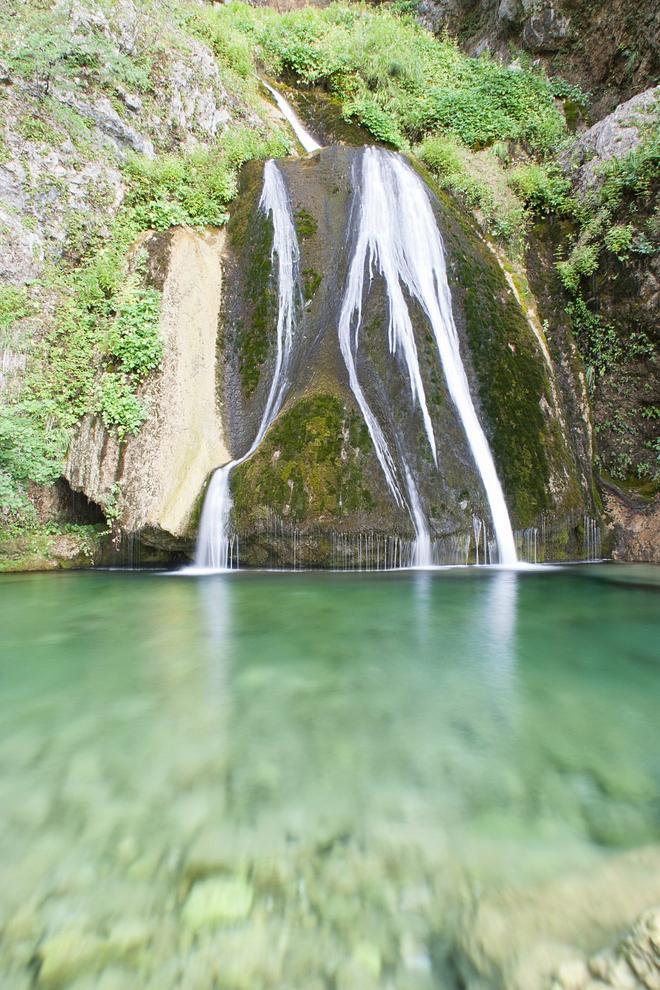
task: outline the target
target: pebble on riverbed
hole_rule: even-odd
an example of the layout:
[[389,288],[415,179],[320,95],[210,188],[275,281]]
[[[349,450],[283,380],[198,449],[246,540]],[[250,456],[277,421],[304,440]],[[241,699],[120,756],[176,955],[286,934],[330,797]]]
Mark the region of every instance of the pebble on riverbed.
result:
[[206,928],[239,922],[247,918],[251,910],[253,899],[253,888],[239,877],[215,877],[195,882],[182,909],[182,921],[193,934]]

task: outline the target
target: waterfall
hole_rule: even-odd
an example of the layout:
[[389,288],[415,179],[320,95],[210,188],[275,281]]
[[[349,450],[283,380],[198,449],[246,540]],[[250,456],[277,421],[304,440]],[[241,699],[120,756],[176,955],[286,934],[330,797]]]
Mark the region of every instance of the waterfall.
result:
[[307,153],[317,150],[321,147],[303,125],[291,105],[277,90],[264,80],[262,80],[264,86],[270,92],[279,108],[286,119],[289,123],[303,148]]
[[515,564],[517,560],[513,535],[504,496],[487,440],[479,422],[460,353],[459,337],[454,323],[442,238],[423,182],[399,154],[368,146],[363,153],[359,183],[353,206],[357,231],[338,328],[341,351],[348,371],[350,385],[364,417],[388,485],[398,504],[406,502],[416,531],[419,563],[431,563],[428,530],[409,466],[403,461],[408,500],[403,497],[389,444],[359,384],[356,367],[366,269],[371,282],[375,269],[385,280],[389,306],[388,340],[391,354],[401,351],[406,365],[413,405],[419,406],[429,447],[437,466],[436,442],[422,379],[412,323],[404,291],[419,303],[432,328],[449,393],[459,415],[488,499],[501,563]]
[[237,538],[231,535],[229,521],[232,504],[230,492],[230,476],[233,469],[250,457],[260,444],[281,407],[289,385],[288,375],[295,323],[296,307],[303,305],[299,287],[299,248],[289,196],[283,177],[275,162],[271,160],[265,163],[263,187],[258,209],[272,218],[273,234],[271,261],[277,259],[278,307],[276,357],[272,381],[256,437],[246,453],[215,471],[210,481],[201,516],[194,566],[205,569],[227,569],[238,565],[238,549]]

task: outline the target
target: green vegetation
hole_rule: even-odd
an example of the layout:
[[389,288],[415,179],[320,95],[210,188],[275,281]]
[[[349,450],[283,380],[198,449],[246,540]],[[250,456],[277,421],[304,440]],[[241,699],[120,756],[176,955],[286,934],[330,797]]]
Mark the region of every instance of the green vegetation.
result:
[[[221,225],[227,218],[226,207],[237,191],[236,176],[238,168],[249,158],[285,153],[289,146],[278,134],[269,140],[242,127],[229,132],[216,148],[201,149],[190,154],[164,156],[156,161],[132,156],[124,167],[128,186],[124,205],[104,242],[79,269],[59,268],[51,277],[62,298],[54,327],[42,340],[26,380],[24,393],[29,399],[28,407],[14,406],[18,423],[28,418],[33,436],[43,440],[39,458],[24,458],[6,467],[7,478],[12,479],[16,496],[11,500],[14,510],[25,504],[24,485],[26,480],[42,481],[55,479],[73,426],[87,413],[100,413],[106,426],[122,439],[137,432],[148,412],[139,394],[141,384],[160,364],[163,348],[159,337],[160,293],[146,284],[147,255],[144,251],[132,256],[132,247],[144,229],[162,230],[175,225]],[[47,462],[51,466],[48,473],[40,468]]]
[[1,286],[0,291],[0,332],[10,330],[15,322],[31,314],[32,310],[27,287],[18,288],[11,286]]
[[530,163],[516,168],[510,173],[508,183],[528,209],[535,213],[543,215],[553,214],[560,215],[566,210],[571,184],[558,166]]
[[502,166],[499,146],[476,153],[472,152],[455,137],[450,134],[429,137],[414,149],[418,159],[426,165],[440,188],[448,190],[471,211],[479,215],[491,236],[507,243],[510,249],[515,250],[520,247],[527,223],[527,215],[521,203],[508,186]]
[[[0,161],[11,158],[17,135],[35,152],[44,147],[77,149],[76,170],[111,153],[98,143],[94,122],[57,97],[61,89],[92,101],[102,94],[126,121],[125,90],[140,94],[147,120],[165,120],[169,96],[159,105],[164,63],[171,57],[187,58],[194,43],[202,42],[215,58],[232,123],[215,138],[163,125],[149,133],[159,153],[154,159],[130,154],[121,164],[124,200],[117,210],[114,190],[100,179],[86,213],[67,203],[64,257],[46,272],[39,287],[51,306],[33,339],[28,369],[19,389],[12,387],[0,414],[0,523],[35,522],[28,486],[49,483],[59,474],[71,433],[84,414],[97,414],[121,440],[138,431],[147,413],[144,398],[147,381],[161,363],[160,300],[145,251],[135,250],[146,230],[223,225],[238,188],[238,172],[247,161],[289,154],[291,139],[263,116],[259,73],[325,91],[344,119],[360,125],[378,141],[414,154],[442,188],[451,192],[492,236],[519,252],[532,219],[560,219],[568,235],[556,260],[566,304],[592,391],[631,357],[648,355],[649,341],[641,329],[624,341],[616,324],[602,317],[588,289],[607,265],[625,266],[654,251],[654,221],[645,207],[657,190],[660,150],[658,134],[650,130],[641,146],[624,158],[609,161],[592,193],[579,200],[555,156],[571,142],[567,121],[584,108],[585,94],[557,78],[550,79],[523,59],[508,67],[489,56],[467,57],[452,40],[435,38],[414,22],[415,2],[405,0],[383,7],[338,3],[286,12],[236,2],[219,7],[176,0],[138,0],[135,21],[136,43],[128,49],[112,32],[114,0],[83,2],[79,18],[68,4],[33,3],[16,6],[0,0],[13,16],[0,19],[0,42],[9,74],[30,83],[30,100],[0,137]],[[488,313],[493,340],[482,339],[483,295],[476,284],[491,278],[465,271],[466,304],[477,364],[488,361],[495,391],[515,379],[530,412],[517,424],[508,408],[486,409],[495,427],[494,445],[509,491],[529,491],[528,504],[516,507],[521,519],[543,506],[533,478],[543,476],[537,403],[545,388],[502,308]],[[232,240],[251,238],[252,267],[244,273],[250,318],[237,328],[242,383],[248,395],[255,390],[274,327],[274,298],[270,281],[270,226],[237,215]],[[311,504],[319,511],[339,497],[292,456],[271,478],[283,498],[294,483],[293,518],[302,518]],[[20,321],[37,315],[31,287],[0,287],[0,342],[6,347],[21,336]],[[30,194],[42,213],[21,217],[26,228],[35,230],[54,202],[66,201],[65,180],[47,175],[34,181]],[[657,451],[649,447],[648,460],[621,462],[619,474],[654,475]],[[315,218],[300,208],[295,220],[300,240],[315,233]],[[514,432],[532,437],[522,454],[512,454],[503,437]],[[306,414],[336,426],[345,413],[328,407],[322,413],[306,407]],[[303,272],[305,299],[311,299],[322,276],[310,267]],[[306,436],[305,449],[315,464],[325,449],[318,436]],[[515,338],[516,353],[498,345]],[[350,479],[343,478],[350,491],[361,491]],[[639,419],[652,420],[644,404]]]
[[[606,250],[623,261],[631,251],[641,254],[651,253],[654,249],[643,228],[644,222],[643,205],[651,202],[660,177],[660,128],[656,128],[638,147],[622,158],[613,158],[602,165],[600,178],[581,202],[569,195],[569,190],[557,187],[552,208],[553,213],[573,216],[577,231],[568,257],[557,264],[563,284],[570,294],[578,296],[582,280],[591,276],[598,270],[600,253]],[[619,215],[633,215],[641,214],[637,224],[617,222]]]
[[207,23],[215,23],[236,46],[247,37],[251,50],[273,76],[294,78],[301,84],[323,86],[341,99],[346,119],[358,121],[378,139],[401,149],[435,131],[451,132],[472,148],[481,148],[502,140],[520,140],[544,151],[554,146],[565,131],[565,123],[555,104],[555,88],[544,75],[523,67],[508,68],[487,56],[476,59],[464,55],[452,40],[436,40],[407,14],[355,4],[333,4],[326,8],[308,7],[280,15],[273,10],[235,3],[207,15]]
[[247,127],[237,127],[227,131],[215,146],[198,149],[188,154],[159,156],[155,159],[134,156],[127,162],[126,173],[130,184],[126,202],[132,212],[132,222],[140,229],[166,229],[172,226],[222,226],[228,218],[227,207],[238,191],[237,170],[248,160],[280,157],[290,152],[290,141],[282,134],[263,135]]
[[566,309],[571,320],[576,340],[586,366],[587,383],[593,396],[602,395],[604,388],[607,398],[596,431],[607,450],[606,454],[597,454],[597,467],[619,482],[657,485],[660,478],[660,461],[656,440],[643,440],[649,434],[644,425],[644,401],[646,385],[636,378],[635,365],[650,366],[655,359],[652,329],[634,320],[628,325],[621,325],[603,317],[594,287],[619,277],[627,264],[638,264],[641,256],[657,251],[657,211],[660,170],[660,128],[647,133],[638,147],[622,158],[610,160],[600,167],[600,175],[585,197],[578,201],[567,194],[557,206],[555,213],[571,217],[574,233],[565,256],[556,263],[560,277],[569,299]]
[[12,43],[1,46],[7,54],[5,61],[10,72],[38,85],[44,95],[48,95],[54,81],[63,75],[72,78],[83,71],[103,88],[114,88],[118,81],[134,89],[145,90],[149,88],[149,75],[152,63],[151,56],[143,51],[130,54],[119,49],[104,32],[99,24],[98,28],[87,32],[76,31],[67,4],[62,4],[52,8],[41,3],[26,5],[19,20],[6,28],[2,33]]
[[[142,386],[160,364],[163,350],[159,335],[160,293],[150,282],[146,252],[134,252],[143,231],[178,226],[220,226],[226,222],[228,205],[237,193],[237,172],[247,160],[288,154],[292,144],[283,130],[267,125],[255,128],[253,110],[249,123],[229,126],[219,138],[190,150],[174,150],[151,159],[132,154],[123,165],[125,193],[120,211],[113,217],[115,191],[99,181],[93,191],[98,217],[71,208],[65,257],[47,271],[42,283],[47,294],[60,302],[32,345],[27,372],[4,404],[0,426],[0,502],[4,524],[33,525],[34,513],[28,494],[29,483],[48,484],[58,476],[72,431],[84,414],[98,414],[120,440],[137,431],[147,414]],[[65,4],[53,9],[39,3],[21,10],[13,20],[3,19],[0,35],[9,73],[31,83],[36,103],[19,119],[17,133],[28,142],[57,148],[70,138],[82,165],[104,156],[85,117],[56,98],[56,87],[78,85],[82,76],[87,93],[105,92],[120,112],[126,112],[116,96],[121,86],[142,94],[144,100],[154,99],[161,54],[179,46],[185,54],[192,33],[210,42],[219,60],[222,78],[238,107],[259,107],[258,80],[240,47],[210,36],[204,15],[175,0],[163,7],[149,0],[140,0],[135,27],[141,39],[129,53],[121,47],[104,25],[103,16],[112,24],[112,4],[101,0],[79,24]],[[10,345],[12,327],[35,310],[29,288],[0,288],[0,333]],[[66,199],[66,186],[45,180],[36,191],[43,202]],[[153,32],[160,23],[162,38]]]

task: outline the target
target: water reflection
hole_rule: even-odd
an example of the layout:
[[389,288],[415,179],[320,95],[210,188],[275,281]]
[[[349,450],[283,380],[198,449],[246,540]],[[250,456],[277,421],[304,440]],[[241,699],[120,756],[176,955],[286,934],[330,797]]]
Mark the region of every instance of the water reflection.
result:
[[513,724],[516,705],[516,688],[517,682],[516,659],[516,636],[518,577],[516,571],[498,570],[490,576],[484,607],[483,620],[487,630],[486,648],[482,658],[483,669],[488,688],[497,704],[499,717],[509,725]]

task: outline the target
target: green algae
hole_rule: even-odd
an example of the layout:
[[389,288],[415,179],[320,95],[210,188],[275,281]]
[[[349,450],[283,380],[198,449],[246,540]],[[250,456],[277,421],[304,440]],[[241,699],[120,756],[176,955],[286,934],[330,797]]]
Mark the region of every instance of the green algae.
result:
[[322,274],[313,268],[306,268],[303,272],[303,293],[306,301],[310,301],[316,292],[322,280]]
[[359,511],[373,508],[374,499],[366,484],[364,473],[366,456],[371,454],[371,443],[366,425],[358,414],[335,396],[323,393],[303,398],[282,413],[253,457],[235,470],[232,480],[236,529],[242,530],[262,517],[267,510],[297,523],[327,519],[337,520]]
[[301,241],[306,239],[315,235],[318,229],[318,224],[316,220],[308,210],[301,206],[296,211],[294,215],[295,226],[298,237]]
[[267,359],[272,342],[276,336],[277,314],[277,295],[272,276],[272,258],[273,230],[271,220],[258,211],[258,203],[263,177],[263,166],[254,166],[245,170],[241,193],[229,222],[229,243],[241,259],[240,274],[244,288],[245,303],[236,321],[235,348],[242,387],[247,397],[253,394],[259,382],[262,366]]

